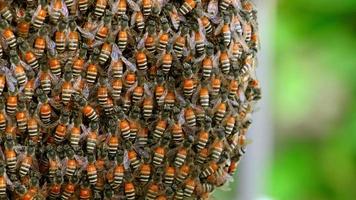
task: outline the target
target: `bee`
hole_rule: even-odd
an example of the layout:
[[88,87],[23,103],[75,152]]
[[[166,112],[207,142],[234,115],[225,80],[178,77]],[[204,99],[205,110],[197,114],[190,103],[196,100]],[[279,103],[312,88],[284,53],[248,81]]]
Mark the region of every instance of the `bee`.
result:
[[84,68],[84,65],[87,52],[87,48],[83,47],[82,47],[79,52],[79,54],[73,61],[72,74],[74,78],[77,78],[82,72]]
[[240,67],[239,72],[242,76],[243,75],[249,74],[252,69],[253,69],[254,65],[254,58],[252,54],[247,54],[243,60],[243,64],[241,68]]
[[161,25],[162,31],[161,35],[159,37],[159,41],[158,46],[157,48],[159,52],[160,52],[166,49],[169,41],[170,37],[169,31],[170,27],[168,20],[165,18],[164,17],[161,21]]
[[183,27],[180,34],[176,39],[173,46],[174,51],[178,59],[180,59],[183,55],[183,49],[185,48],[186,44],[186,34],[188,33],[188,29],[187,27]]
[[10,60],[13,66],[13,69],[14,73],[17,83],[20,87],[24,86],[24,83],[25,85],[27,79],[26,75],[25,68],[21,62],[16,52],[14,51],[10,51]]
[[23,93],[26,101],[28,101],[32,100],[32,99],[34,95],[34,91],[36,86],[35,77],[35,73],[33,71],[29,71],[27,74],[27,81],[24,86]]
[[68,50],[71,51],[75,51],[77,50],[79,46],[79,42],[80,36],[77,30],[77,25],[75,21],[71,21],[69,24],[69,32],[67,37],[68,41]]
[[233,0],[222,0],[219,5],[219,9],[222,11],[227,10],[227,8],[231,5],[232,1]]
[[40,102],[39,107],[39,114],[41,122],[45,124],[49,124],[51,121],[52,112],[52,108],[48,102],[48,98],[46,94],[41,90],[40,91],[38,95],[38,101]]
[[200,20],[201,21],[204,28],[206,34],[209,35],[213,32],[213,28],[211,23],[208,17],[201,15]]
[[205,178],[213,174],[217,171],[219,166],[218,165],[216,162],[217,161],[210,161],[206,166],[202,172],[201,172],[200,176],[201,178]]
[[227,74],[230,72],[231,65],[228,53],[226,47],[222,45],[220,45],[220,54],[219,58],[220,66],[222,73]]
[[231,159],[230,166],[229,164],[228,171],[227,171],[230,175],[234,175],[234,174],[236,171],[239,164],[240,158],[240,156],[236,155],[237,156],[233,156]]
[[33,162],[33,158],[35,151],[35,147],[34,143],[30,142],[26,149],[26,154],[25,156],[21,162],[20,166],[19,171],[20,176],[23,177],[29,173],[31,167]]
[[112,15],[110,14],[108,12],[104,18],[104,24],[100,27],[99,28],[95,36],[95,39],[101,42],[103,42],[108,35],[110,31],[111,25],[110,27],[111,21],[111,20]]
[[211,148],[210,149],[210,155],[213,160],[218,161],[220,158],[222,152],[224,148],[224,140],[223,140],[225,136],[224,132],[220,131],[218,132],[217,133],[217,137],[212,144]]
[[143,84],[145,80],[145,78],[143,77],[139,77],[138,79],[138,83],[136,87],[133,89],[132,94],[132,101],[134,104],[138,102],[140,102],[143,97],[144,93],[144,88]]
[[147,127],[144,128],[144,127],[138,131],[136,143],[139,146],[143,146],[147,145],[148,141],[148,133],[149,131]]
[[26,131],[27,127],[27,117],[25,103],[23,101],[19,101],[18,106],[18,111],[16,113],[16,119],[17,127],[20,133],[24,133]]
[[169,89],[164,99],[164,106],[168,108],[170,108],[174,106],[176,97],[174,91],[170,90]]
[[229,92],[228,96],[230,99],[234,99],[237,96],[239,87],[238,81],[236,79],[232,79],[229,84]]
[[72,76],[71,72],[66,72],[64,75],[64,81],[62,85],[61,94],[62,103],[65,105],[67,105],[69,103],[71,96],[73,92],[73,87],[71,82],[72,80]]
[[91,185],[95,185],[96,184],[98,175],[96,167],[94,163],[95,162],[95,158],[93,154],[89,154],[88,157],[88,164],[86,168],[87,175],[89,180],[89,182]]
[[172,138],[174,143],[176,144],[180,144],[184,139],[184,133],[181,125],[177,120],[172,126],[172,131],[171,129],[172,134]]
[[109,152],[109,156],[114,157],[116,155],[119,145],[119,139],[118,137],[112,129],[111,134],[108,142]]
[[136,73],[133,71],[127,71],[126,76],[124,78],[124,85],[126,90],[132,87],[136,82]]
[[40,0],[39,3],[37,10],[38,11],[34,13],[34,17],[32,22],[33,26],[37,29],[40,29],[43,25],[48,13],[47,8],[48,10],[48,6],[46,0]]
[[46,65],[41,65],[41,70],[39,74],[40,86],[43,92],[48,95],[51,91],[52,83],[53,78],[52,80],[51,74],[48,69],[48,66]]
[[194,79],[189,77],[185,77],[183,81],[183,93],[185,98],[190,99],[193,95],[195,88],[195,81]]
[[13,15],[8,6],[6,2],[7,1],[0,1],[0,13],[3,18],[9,22],[11,22],[13,19]]
[[60,121],[55,130],[54,138],[56,143],[60,143],[64,141],[67,131],[69,120],[69,113],[63,112],[61,117],[60,120]]
[[206,146],[206,145],[208,142],[210,134],[209,134],[211,130],[211,122],[207,121],[205,124],[205,125],[204,129],[200,130],[198,134],[197,142],[196,147],[198,151],[199,152],[203,150]]
[[56,46],[56,50],[60,53],[64,52],[66,44],[66,38],[65,29],[67,28],[67,24],[64,22],[59,22],[57,30],[55,33],[54,39]]
[[161,117],[157,122],[154,129],[153,134],[153,138],[157,140],[161,138],[166,130],[168,126],[168,120],[167,122],[168,114],[167,112],[163,112]]
[[124,113],[121,111],[118,115],[119,120],[118,123],[118,128],[121,134],[121,137],[125,140],[131,139],[130,138],[130,124],[126,118],[125,117]]
[[1,198],[5,198],[6,196],[7,189],[6,188],[7,182],[6,184],[7,179],[5,175],[5,167],[3,163],[1,163],[0,168],[0,196]]
[[186,159],[188,154],[189,154],[189,150],[192,143],[194,139],[192,136],[188,136],[188,139],[184,142],[182,147],[178,149],[177,153],[174,160],[173,164],[176,168],[180,168],[184,163]]
[[123,87],[123,83],[121,79],[113,79],[111,83],[112,91],[111,89],[112,97],[115,99],[119,99],[121,96],[122,89]]
[[139,160],[136,152],[133,148],[131,143],[127,142],[126,143],[127,147],[128,145],[127,151],[128,149],[127,155],[128,153],[128,158],[130,162],[130,166],[135,170],[135,169],[139,168],[140,164],[140,160]]
[[51,199],[56,199],[60,196],[61,192],[61,188],[63,179],[60,175],[58,175],[55,180],[54,182],[49,185],[49,190],[48,188],[49,192],[48,197]]
[[[50,69],[52,74],[56,76],[56,77],[60,77],[62,73],[61,65],[60,60],[57,53],[55,49],[50,49],[52,50],[48,51],[48,65]],[[45,69],[49,68],[46,66],[44,66],[44,70]]]
[[130,127],[130,140],[133,141],[136,139],[138,131],[139,131],[140,127],[140,121],[139,123],[140,113],[141,111],[139,107],[136,106],[132,108],[130,115],[129,125]]
[[155,26],[156,26],[154,21],[150,20],[152,21],[148,21],[146,29],[146,31],[148,34],[146,38],[144,44],[145,42],[145,48],[152,54],[154,54],[156,50],[155,43],[155,37],[156,30]]
[[15,173],[16,171],[17,155],[14,149],[14,143],[13,139],[9,139],[11,140],[6,140],[4,146],[5,146],[5,150],[4,152],[5,156],[5,160],[6,166],[9,172],[11,173]]
[[203,35],[199,29],[199,25],[197,24],[193,24],[192,29],[194,32],[194,40],[196,53],[199,55],[202,55],[204,52],[205,47],[205,43]]
[[142,51],[138,51],[136,54],[136,62],[138,69],[143,71],[147,70],[147,58],[146,54]]
[[143,0],[142,3],[143,11],[143,15],[146,17],[150,15],[152,11],[152,4],[151,0]]
[[251,42],[252,50],[256,52],[259,50],[260,44],[260,40],[259,35],[255,32],[253,32],[251,36]]
[[55,179],[56,177],[56,173],[59,168],[59,163],[57,159],[56,151],[54,150],[52,146],[48,147],[48,152],[46,153],[48,158],[49,165],[49,169],[48,174],[50,179]]
[[210,103],[208,102],[210,102],[209,91],[207,87],[202,87],[199,92],[199,101],[201,106],[205,109],[207,109],[208,108]]
[[144,14],[143,16],[142,12],[139,11],[135,13],[135,23],[137,28],[141,33],[144,29],[145,27],[145,23]]
[[223,41],[225,46],[229,46],[231,42],[231,34],[232,36],[231,32],[230,27],[231,20],[229,16],[227,15],[225,15],[224,18],[224,22],[221,32],[222,30]]
[[236,118],[236,117],[231,115],[227,117],[226,120],[224,129],[225,133],[227,136],[231,135],[233,130],[235,126]]
[[117,157],[116,164],[116,165],[114,169],[114,182],[115,186],[114,189],[118,187],[122,184],[124,176],[125,169],[122,163],[123,163],[123,155],[119,155],[119,152]]
[[70,178],[71,177],[75,177],[74,175],[77,169],[78,165],[78,164],[74,156],[74,152],[73,150],[68,148],[66,151],[67,157],[66,166],[65,175]]
[[150,184],[147,189],[146,199],[149,200],[155,200],[158,195],[160,187],[159,189],[159,186],[157,185],[158,184],[154,182]]
[[89,0],[78,0],[78,5],[79,11],[84,13],[88,10],[89,4]]
[[57,24],[59,19],[60,18],[62,13],[61,13],[64,8],[64,6],[62,0],[54,0],[52,5],[51,7],[50,16],[49,16],[52,23]]
[[233,42],[232,49],[232,60],[233,62],[237,62],[241,57],[243,52],[243,48],[240,42]]
[[227,100],[223,100],[223,101],[219,103],[216,107],[216,111],[214,115],[214,120],[215,124],[217,124],[221,123],[222,119],[224,118],[227,111],[227,103],[225,101]]
[[131,101],[132,97],[131,99],[131,94],[128,92],[127,92],[123,95],[122,100],[122,102],[123,112],[127,114],[131,107],[131,103],[132,103]]
[[0,105],[0,132],[1,132],[5,131],[6,125],[7,127],[7,117],[5,113],[4,111],[3,113],[3,111],[5,107],[5,102],[4,104],[3,100],[1,100]]
[[[154,94],[156,102],[159,105],[157,106],[161,106],[165,100],[164,98],[163,100],[163,96],[166,91],[166,89],[164,83],[164,77],[160,76],[159,77],[158,75],[156,83],[157,81],[157,83],[155,87]],[[168,95],[167,93],[166,97],[166,99]]]
[[[30,48],[30,47],[27,43],[27,42],[22,41],[21,46],[20,44],[20,49],[23,55],[24,59],[27,65],[28,64],[33,69],[31,70],[37,71],[39,67],[39,64],[37,59],[35,55]],[[20,41],[20,40],[21,39],[17,40]]]
[[121,16],[126,14],[127,8],[127,1],[125,0],[119,0],[117,4],[117,15]]
[[112,50],[112,44],[113,40],[112,38],[108,38],[106,42],[104,42],[101,48],[101,50],[99,56],[99,64],[103,65],[109,60]]
[[184,116],[185,120],[186,121],[188,126],[191,127],[195,127],[196,125],[196,116],[194,111],[192,107],[187,107],[184,112]]
[[179,12],[181,15],[185,15],[192,11],[195,7],[197,2],[194,0],[185,0],[181,7],[179,8]]
[[136,197],[136,193],[134,184],[130,181],[126,181],[124,184],[124,191],[125,195],[128,200],[134,200]]
[[75,1],[73,0],[64,0],[64,2],[66,5],[69,11],[71,11],[75,3]]
[[97,123],[95,122],[91,122],[89,125],[90,129],[87,136],[86,143],[86,148],[87,152],[88,152],[92,153],[95,149],[97,145],[98,139],[98,128],[99,128]]
[[175,174],[175,168],[172,166],[168,165],[165,167],[164,176],[164,183],[168,185],[172,185],[174,180]]
[[16,93],[11,93],[13,92],[9,93],[9,95],[6,100],[6,113],[11,116],[14,116],[16,111],[16,107],[18,106],[18,97]]
[[[197,183],[198,182],[194,179],[197,178],[193,176],[193,177],[188,178],[185,182],[184,187],[184,191],[183,189],[184,195],[185,198],[190,198],[192,195],[196,187]],[[196,174],[195,176],[197,176]]]
[[107,0],[96,0],[95,6],[94,9],[94,13],[97,18],[98,18],[102,17],[107,6],[108,2]]
[[24,38],[28,38],[29,34],[30,27],[31,23],[31,17],[30,13],[26,13],[25,16],[17,25],[18,36]]
[[[81,116],[77,116],[74,120],[74,124],[70,131],[70,145],[76,150],[79,145],[79,144],[81,133],[81,129],[82,121]],[[80,114],[75,114],[78,115]]]
[[79,179],[75,176],[71,177],[71,178],[68,183],[64,185],[61,197],[61,200],[68,200],[75,192],[76,187],[78,180]]
[[243,33],[245,40],[245,42],[248,43],[251,41],[253,27],[252,26],[250,23],[246,23],[243,28],[244,30],[244,35]]
[[211,94],[213,97],[217,97],[215,96],[219,95],[221,86],[221,81],[220,77],[219,77],[215,75],[215,76],[212,77],[210,85],[211,87]]
[[33,47],[33,52],[37,58],[41,58],[43,56],[45,48],[46,48],[46,41],[45,37],[47,33],[47,29],[44,27],[43,27],[39,29],[37,36],[34,40]]
[[88,83],[92,85],[95,83],[98,75],[99,66],[97,65],[98,61],[99,53],[100,55],[100,50],[98,49],[94,49],[94,51],[90,62],[87,68],[86,74],[87,74],[86,78]]
[[151,118],[152,116],[154,106],[153,105],[153,99],[150,97],[145,97],[143,100],[143,110],[142,108],[143,116],[146,120],[147,119]]
[[84,181],[82,185],[80,187],[79,192],[79,196],[80,200],[86,200],[90,199],[92,195],[92,191],[91,190],[89,181]]
[[253,2],[245,1],[243,2],[242,3],[242,9],[244,10],[242,10],[245,15],[246,16],[248,20],[254,19],[254,13],[256,12],[253,4],[251,3]]
[[152,162],[155,167],[160,166],[163,162],[164,159],[166,155],[166,148],[168,144],[169,140],[165,137],[161,140],[161,144],[154,149],[153,157]]
[[185,164],[181,166],[177,172],[176,177],[175,175],[175,179],[178,183],[182,183],[188,176],[190,172],[191,168],[191,166],[186,163]]
[[5,42],[9,47],[13,49],[17,47],[16,37],[13,31],[7,22],[8,21],[2,20],[0,23],[0,28],[2,37],[5,39]]
[[151,166],[149,162],[149,159],[146,158],[145,157],[143,165],[142,163],[139,170],[140,176],[139,174],[139,178],[140,182],[144,183],[144,184],[148,182],[150,178],[151,174]]
[[2,96],[5,88],[6,88],[6,82],[7,78],[5,74],[6,74],[6,72],[2,70],[0,70],[1,74],[0,75],[0,96]]
[[206,161],[209,154],[209,152],[208,148],[204,148],[200,150],[197,156],[197,158],[196,162],[200,165],[202,165]]

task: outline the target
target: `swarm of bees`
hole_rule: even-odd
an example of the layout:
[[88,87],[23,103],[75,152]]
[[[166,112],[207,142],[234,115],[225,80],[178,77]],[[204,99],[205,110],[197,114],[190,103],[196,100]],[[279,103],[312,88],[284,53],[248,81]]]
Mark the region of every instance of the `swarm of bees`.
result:
[[259,48],[255,6],[248,0],[38,0],[0,0],[0,199],[129,199],[207,199],[214,189],[230,182],[248,143],[246,132],[251,123],[251,114],[255,104],[261,97],[261,89],[255,74],[257,52]]

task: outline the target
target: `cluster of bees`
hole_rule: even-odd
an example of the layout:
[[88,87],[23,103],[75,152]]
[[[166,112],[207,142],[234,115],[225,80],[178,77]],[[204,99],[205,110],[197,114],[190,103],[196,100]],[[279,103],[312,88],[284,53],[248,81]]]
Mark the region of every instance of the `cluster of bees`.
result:
[[257,100],[261,98],[261,90],[255,75],[256,55],[259,44],[255,8],[249,0],[74,0],[0,0],[0,145],[0,199],[149,199],[207,199],[214,189],[230,182],[246,147],[246,132],[251,122],[250,115]]

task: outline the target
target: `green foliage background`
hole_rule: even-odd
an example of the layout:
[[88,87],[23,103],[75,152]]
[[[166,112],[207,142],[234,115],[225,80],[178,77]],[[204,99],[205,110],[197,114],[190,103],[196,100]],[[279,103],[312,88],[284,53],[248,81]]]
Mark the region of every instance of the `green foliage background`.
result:
[[[272,168],[267,170],[269,176],[266,189],[267,195],[273,199],[303,200],[336,199],[355,199],[356,193],[355,187],[356,179],[356,103],[355,99],[356,95],[356,0],[280,0],[278,3],[276,28],[274,37],[275,45],[275,65],[273,69],[273,83],[272,94],[275,128],[275,144]],[[233,199],[237,192],[233,190],[229,192],[215,192],[215,199]]]

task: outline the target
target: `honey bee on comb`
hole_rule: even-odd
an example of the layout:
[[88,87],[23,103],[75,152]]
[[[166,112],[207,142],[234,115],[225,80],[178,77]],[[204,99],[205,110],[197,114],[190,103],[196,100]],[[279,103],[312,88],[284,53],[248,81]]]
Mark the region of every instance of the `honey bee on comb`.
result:
[[0,0],[0,153],[0,199],[203,199],[207,199],[212,192],[231,180],[246,149],[248,143],[247,130],[252,122],[251,117],[255,104],[261,97],[261,86],[256,76],[256,59],[260,44],[255,6],[248,0],[186,0],[178,1],[138,0],[14,0],[10,1]]

